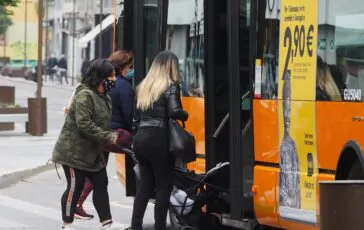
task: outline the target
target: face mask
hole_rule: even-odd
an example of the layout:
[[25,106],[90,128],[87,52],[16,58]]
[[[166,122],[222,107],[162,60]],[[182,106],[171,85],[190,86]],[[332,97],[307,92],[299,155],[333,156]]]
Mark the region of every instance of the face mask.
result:
[[135,74],[134,69],[129,69],[126,77],[125,78],[129,80],[133,79],[135,76]]
[[106,79],[103,84],[105,91],[110,92],[115,86],[115,82],[114,80]]

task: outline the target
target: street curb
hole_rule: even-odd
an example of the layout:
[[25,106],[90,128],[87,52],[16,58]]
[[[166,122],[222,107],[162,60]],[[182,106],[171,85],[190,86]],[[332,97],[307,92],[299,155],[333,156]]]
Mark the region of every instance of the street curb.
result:
[[34,168],[22,170],[0,176],[0,189],[8,188],[9,187],[23,180],[28,178],[55,168],[55,167],[54,163],[47,163],[47,164],[39,166]]
[[[30,80],[27,80],[23,78],[19,77],[20,78],[15,78],[3,76],[0,76],[0,79],[4,80],[8,80],[8,81],[21,83],[30,85],[34,83],[35,86],[37,83]],[[47,84],[43,84],[42,88],[43,87],[46,87],[55,88],[63,90],[72,91],[77,86],[69,86],[63,87],[63,86]]]

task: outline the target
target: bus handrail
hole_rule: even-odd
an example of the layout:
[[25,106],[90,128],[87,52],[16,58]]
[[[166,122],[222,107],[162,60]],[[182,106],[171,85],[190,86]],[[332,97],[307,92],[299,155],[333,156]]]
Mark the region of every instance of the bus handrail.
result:
[[216,130],[213,135],[213,138],[217,138],[223,128],[229,119],[230,118],[230,114],[228,113],[227,112],[226,116],[225,116]]
[[[213,138],[217,138],[222,130],[225,126],[230,117],[230,115],[231,114],[227,113],[221,122],[216,130],[213,135]],[[248,91],[242,96],[241,101],[243,101],[250,95],[250,91]]]

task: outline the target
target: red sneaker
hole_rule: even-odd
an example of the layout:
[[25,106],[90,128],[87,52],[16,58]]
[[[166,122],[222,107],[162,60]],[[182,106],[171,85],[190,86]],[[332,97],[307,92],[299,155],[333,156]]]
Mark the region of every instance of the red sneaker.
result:
[[76,207],[75,213],[74,216],[75,218],[85,220],[90,220],[94,218],[94,216],[87,213],[86,213],[82,207]]

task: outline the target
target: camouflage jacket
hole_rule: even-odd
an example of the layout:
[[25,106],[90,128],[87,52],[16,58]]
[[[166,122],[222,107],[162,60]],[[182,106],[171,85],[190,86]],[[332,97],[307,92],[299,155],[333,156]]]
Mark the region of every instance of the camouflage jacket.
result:
[[66,165],[73,168],[86,171],[98,171],[106,166],[105,160],[103,159],[102,148],[102,143],[112,143],[115,136],[110,130],[111,108],[111,100],[106,94],[102,94],[96,91],[91,89],[84,85],[80,85],[76,90],[74,98],[70,105],[68,114],[67,114],[64,125],[59,136],[54,148],[52,158],[53,162]]

